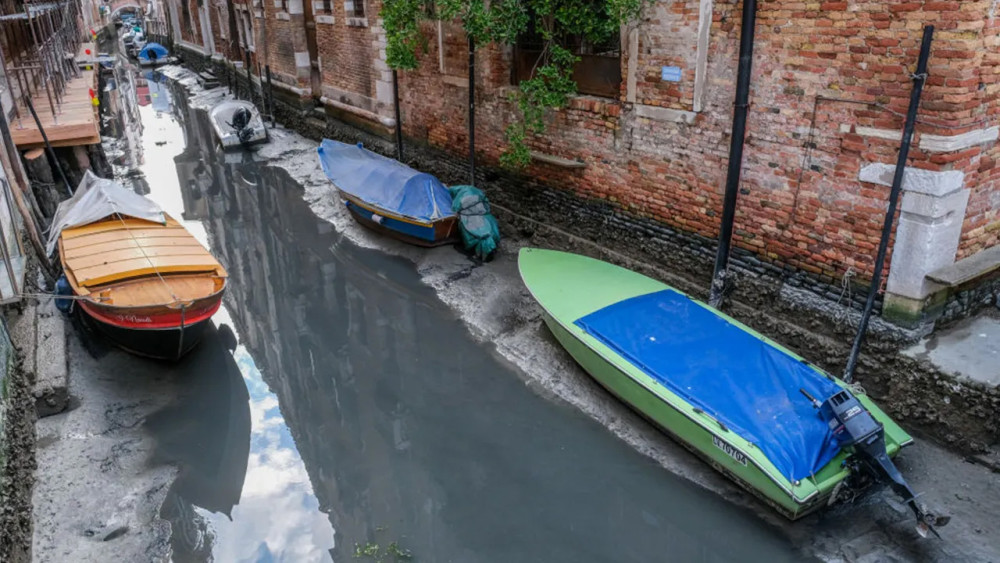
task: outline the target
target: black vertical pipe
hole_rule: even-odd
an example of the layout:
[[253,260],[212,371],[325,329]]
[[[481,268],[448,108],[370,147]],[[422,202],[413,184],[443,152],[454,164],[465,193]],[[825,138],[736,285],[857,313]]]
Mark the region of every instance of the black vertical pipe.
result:
[[397,70],[393,68],[392,73],[393,97],[395,117],[395,139],[396,143],[397,161],[403,162],[403,147],[401,115],[400,105],[398,91],[398,79]]
[[876,297],[879,292],[886,253],[893,225],[906,164],[913,134],[922,90],[927,78],[927,67],[934,26],[928,25],[924,30],[915,73],[912,75],[913,85],[892,183],[889,198],[888,207],[884,220],[880,242],[875,261],[873,275],[867,299],[847,363],[843,378],[847,383],[852,381],[863,341],[865,336]]
[[276,124],[276,120],[275,116],[272,77],[270,66],[265,64],[265,69],[268,87],[268,112],[271,117],[271,123],[272,129]]
[[29,97],[25,94],[24,99],[25,104],[29,110],[35,122],[41,136],[51,163],[50,164],[56,168],[69,196],[73,196],[73,191],[71,185],[66,176],[56,156],[42,125],[35,109]]
[[717,254],[710,291],[709,304],[717,308],[721,305],[725,286],[736,205],[740,181],[751,75],[756,14],[756,0],[744,0],[742,14],[738,72],[726,185]]
[[468,38],[468,62],[469,84],[469,149],[470,185],[475,185],[475,41],[471,33]]
[[248,95],[247,100],[252,104],[254,103],[253,90],[253,84],[251,74],[251,60],[249,51],[246,51],[245,54],[246,77],[247,79],[247,93]]

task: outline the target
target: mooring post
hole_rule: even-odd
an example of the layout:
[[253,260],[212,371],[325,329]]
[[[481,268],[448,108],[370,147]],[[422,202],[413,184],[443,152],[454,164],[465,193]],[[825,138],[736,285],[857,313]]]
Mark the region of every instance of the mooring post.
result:
[[267,81],[268,95],[268,112],[271,117],[271,123],[272,129],[276,124],[276,120],[274,110],[274,101],[273,92],[272,75],[271,70],[269,65],[265,65],[265,69]]
[[35,122],[41,136],[48,155],[52,162],[52,165],[56,168],[69,196],[73,196],[73,190],[59,162],[50,143],[39,118],[29,96],[25,94],[24,99],[26,107],[28,108]]
[[403,147],[401,114],[398,90],[398,74],[396,69],[392,69],[392,76],[393,95],[395,118],[395,139],[396,143],[397,161],[403,162]]
[[902,138],[889,196],[888,206],[885,216],[868,296],[846,366],[843,378],[848,383],[852,381],[855,369],[877,295],[880,289],[884,262],[895,216],[914,128],[922,90],[927,78],[927,66],[934,28],[931,24],[924,28],[915,74],[911,76],[913,83],[909,105],[904,124]]
[[468,102],[469,118],[469,149],[470,185],[475,186],[476,181],[475,176],[475,38],[469,33],[468,42],[468,62],[469,84],[469,98]]
[[737,82],[725,193],[716,260],[710,290],[709,304],[718,309],[722,304],[727,275],[728,264],[742,165],[752,65],[756,14],[756,0],[745,0],[743,4]]
[[250,54],[248,50],[245,54],[246,75],[247,83],[248,101],[252,104],[254,104],[253,87],[253,83],[251,73],[251,63]]

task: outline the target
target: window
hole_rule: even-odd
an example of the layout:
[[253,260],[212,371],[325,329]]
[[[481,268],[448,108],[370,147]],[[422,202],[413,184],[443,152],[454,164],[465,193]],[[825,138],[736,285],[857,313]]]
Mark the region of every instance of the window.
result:
[[348,17],[365,18],[365,11],[364,0],[348,0],[347,5],[348,8],[347,13]]
[[[574,67],[572,77],[577,84],[578,93],[618,99],[622,80],[620,59],[621,53],[619,34],[613,34],[605,42],[598,44],[587,40],[580,35],[566,36],[558,42],[580,58]],[[512,83],[517,84],[532,77],[534,71],[540,63],[539,59],[543,54],[543,41],[532,26],[528,31],[520,36],[515,46],[512,69]]]
[[252,23],[252,14],[248,11],[244,11],[242,12],[244,27],[244,32],[246,40],[246,47],[250,49],[254,49],[254,37]]
[[194,28],[193,27],[190,10],[189,2],[186,0],[181,4],[182,8],[182,15],[183,29],[190,31]]
[[321,4],[321,8],[322,12],[327,13],[332,13],[333,9],[333,4],[332,0],[322,0]]
[[228,21],[226,11],[224,6],[217,6],[217,15],[219,24],[220,36],[221,39],[227,39],[227,34],[226,30],[227,26],[223,23]]

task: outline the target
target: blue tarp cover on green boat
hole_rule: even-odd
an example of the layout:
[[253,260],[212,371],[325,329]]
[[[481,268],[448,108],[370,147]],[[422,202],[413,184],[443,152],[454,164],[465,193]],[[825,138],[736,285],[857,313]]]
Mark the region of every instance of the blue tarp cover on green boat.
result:
[[318,149],[319,158],[325,174],[340,190],[355,196],[363,201],[400,215],[425,221],[433,221],[452,215],[452,199],[447,188],[434,176],[413,169],[397,161],[382,156],[355,145],[324,139]]
[[804,389],[821,402],[841,389],[834,382],[797,359],[721,317],[705,306],[674,290],[663,290],[618,302],[578,319],[576,324],[673,392],[722,422],[731,430],[756,445],[785,477],[795,481],[812,475],[829,462],[839,451],[832,432],[800,390]]

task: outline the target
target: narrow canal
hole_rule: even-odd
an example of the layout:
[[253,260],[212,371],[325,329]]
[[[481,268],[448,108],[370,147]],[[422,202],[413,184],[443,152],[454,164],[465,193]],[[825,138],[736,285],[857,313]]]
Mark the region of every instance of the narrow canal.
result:
[[299,187],[286,173],[257,163],[249,153],[217,151],[205,114],[189,108],[184,96],[155,71],[118,68],[112,98],[103,108],[118,138],[113,156],[117,175],[179,219],[215,253],[231,275],[224,308],[214,319],[216,327],[196,351],[173,367],[135,359],[136,377],[166,375],[184,383],[181,397],[144,423],[157,442],[155,463],[177,464],[180,472],[160,512],[172,524],[174,561],[375,561],[359,552],[394,550],[425,562],[801,561],[787,540],[751,514],[669,473],[574,408],[536,395],[490,347],[477,342],[406,261],[354,246],[311,212]]

